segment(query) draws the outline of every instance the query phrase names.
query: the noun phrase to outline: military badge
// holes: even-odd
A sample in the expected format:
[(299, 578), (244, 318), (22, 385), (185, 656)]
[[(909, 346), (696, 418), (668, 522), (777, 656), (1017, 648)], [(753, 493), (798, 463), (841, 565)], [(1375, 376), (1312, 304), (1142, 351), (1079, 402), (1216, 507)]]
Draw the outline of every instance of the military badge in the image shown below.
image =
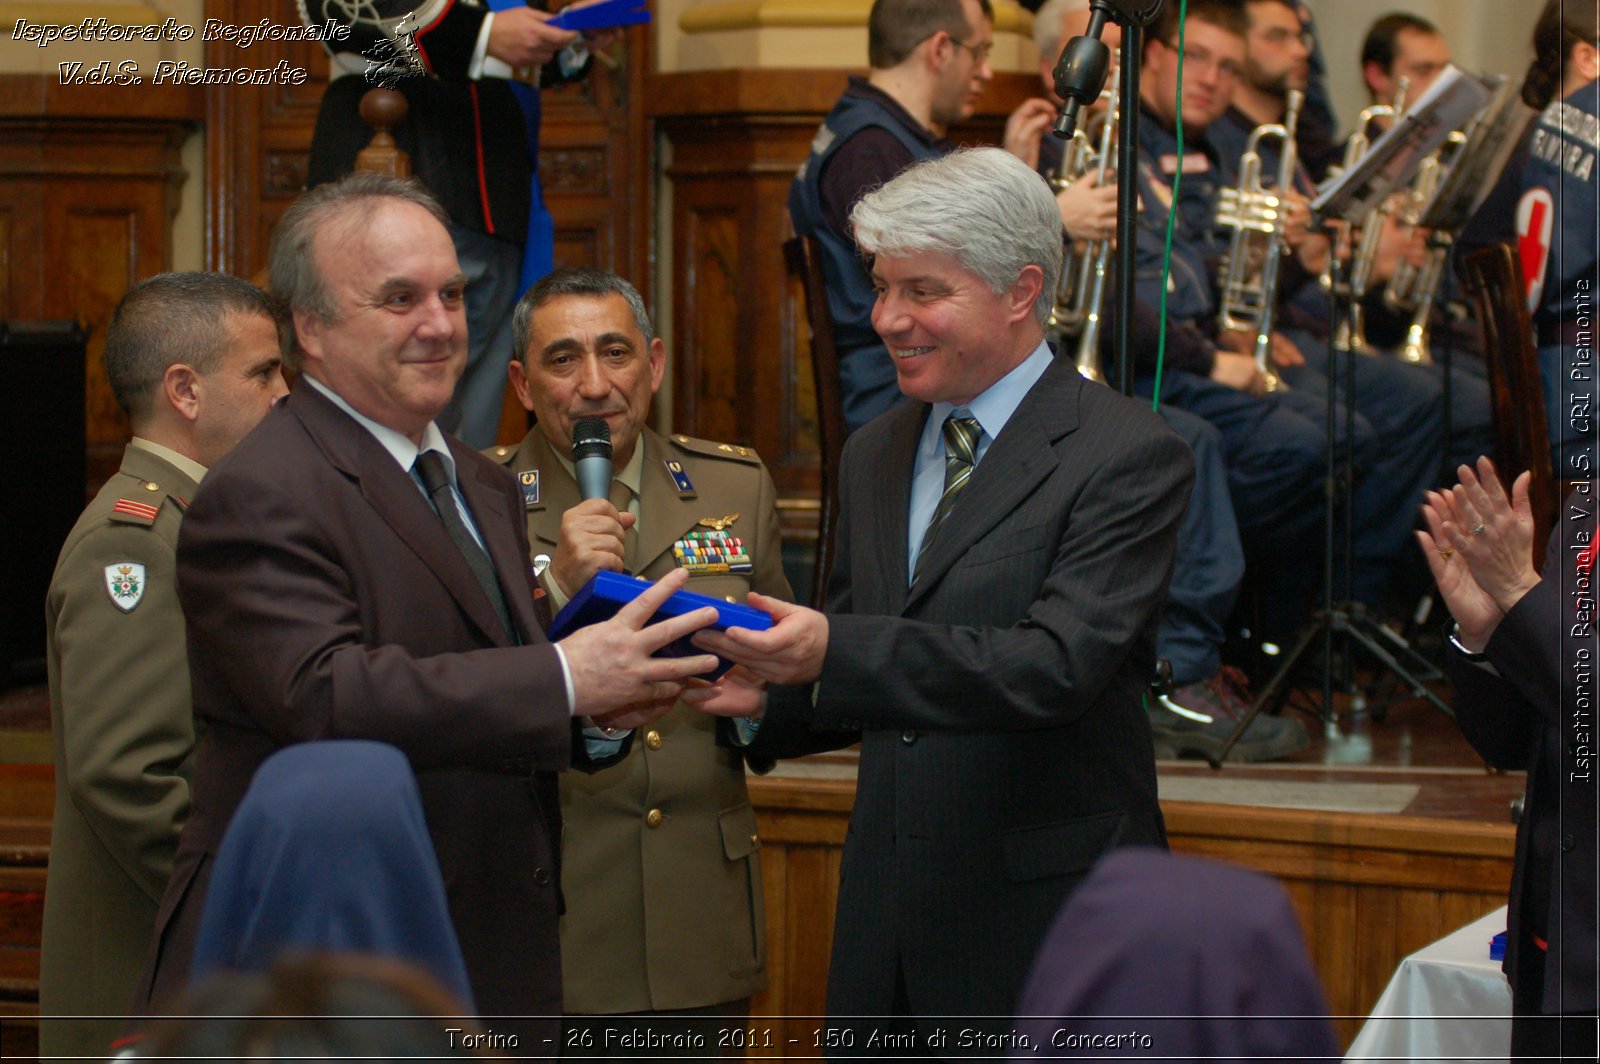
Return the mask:
[[(753, 564), (742, 538), (718, 531), (692, 531), (675, 542), (673, 552), (677, 565), (695, 575), (748, 574), (753, 572)], [(736, 513), (729, 521), (738, 517)]]
[(108, 593), (114, 604), (124, 612), (131, 612), (141, 600), (145, 589), (146, 570), (144, 564), (133, 562), (119, 562), (105, 567), (104, 571)]
[(681, 462), (669, 459), (664, 462), (667, 469), (674, 482), (677, 491), (680, 497), (694, 494), (695, 490), (693, 485), (686, 473)]
[(522, 494), (525, 507), (532, 508), (540, 503), (540, 479), (538, 469), (521, 471), (516, 474)]
[(712, 517), (701, 518), (696, 524), (720, 532), (725, 530), (738, 520), (740, 514), (736, 512), (720, 518)]

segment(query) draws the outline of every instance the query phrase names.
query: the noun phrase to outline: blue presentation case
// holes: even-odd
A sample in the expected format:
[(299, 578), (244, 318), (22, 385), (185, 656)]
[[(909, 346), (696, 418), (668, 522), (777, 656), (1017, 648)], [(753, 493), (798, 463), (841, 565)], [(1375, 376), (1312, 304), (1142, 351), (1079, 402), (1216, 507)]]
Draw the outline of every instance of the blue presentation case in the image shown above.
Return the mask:
[[(608, 620), (651, 585), (649, 580), (610, 571), (600, 571), (588, 581), (556, 616), (548, 632), (549, 639), (555, 641), (583, 627)], [(733, 626), (762, 631), (772, 628), (773, 618), (766, 611), (685, 590), (678, 590), (664, 603), (649, 623), (683, 615), (705, 606), (715, 607), (718, 612), (718, 620), (708, 627), (720, 631)], [(656, 652), (657, 657), (679, 657), (708, 653), (692, 645), (691, 636), (679, 639)], [(719, 656), (719, 665), (713, 670), (700, 676), (705, 679), (716, 679), (733, 666), (732, 662)]]

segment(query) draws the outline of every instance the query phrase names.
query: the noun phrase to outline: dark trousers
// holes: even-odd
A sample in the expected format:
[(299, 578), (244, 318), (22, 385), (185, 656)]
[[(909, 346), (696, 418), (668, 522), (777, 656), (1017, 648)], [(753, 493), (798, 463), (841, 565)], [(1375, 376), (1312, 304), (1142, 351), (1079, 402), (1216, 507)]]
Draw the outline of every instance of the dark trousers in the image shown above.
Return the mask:
[(1190, 446), (1195, 461), (1196, 473), (1193, 491), (1179, 526), (1177, 554), (1157, 636), (1157, 655), (1170, 661), (1175, 682), (1181, 684), (1206, 680), (1219, 669), (1228, 623), (1244, 573), (1244, 554), (1230, 493), (1221, 432), (1201, 418), (1177, 407), (1163, 406), (1159, 410), (1170, 427)]

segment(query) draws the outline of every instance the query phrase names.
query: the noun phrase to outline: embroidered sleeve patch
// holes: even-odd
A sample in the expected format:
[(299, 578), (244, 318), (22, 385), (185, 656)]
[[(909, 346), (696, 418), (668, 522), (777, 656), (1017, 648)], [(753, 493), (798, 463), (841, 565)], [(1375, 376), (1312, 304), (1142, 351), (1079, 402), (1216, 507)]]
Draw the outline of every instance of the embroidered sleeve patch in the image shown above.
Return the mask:
[(146, 570), (144, 564), (133, 562), (119, 562), (105, 567), (104, 572), (108, 593), (113, 603), (124, 612), (131, 612), (141, 600), (146, 586)]

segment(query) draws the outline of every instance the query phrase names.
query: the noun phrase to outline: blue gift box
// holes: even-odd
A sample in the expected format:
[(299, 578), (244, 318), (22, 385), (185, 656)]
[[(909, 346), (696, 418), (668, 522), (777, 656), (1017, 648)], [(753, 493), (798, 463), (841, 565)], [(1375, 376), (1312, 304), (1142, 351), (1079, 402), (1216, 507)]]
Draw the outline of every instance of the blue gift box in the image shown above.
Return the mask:
[[(652, 586), (650, 581), (610, 571), (601, 571), (588, 581), (556, 616), (548, 632), (549, 639), (555, 641), (581, 628), (610, 619), (624, 606)], [(733, 626), (762, 631), (772, 627), (772, 617), (767, 611), (680, 589), (662, 605), (648, 624), (689, 613), (708, 605), (718, 610), (718, 620), (707, 628), (721, 631)], [(691, 643), (692, 635), (675, 641), (656, 652), (657, 657), (678, 657), (699, 655), (707, 653)], [(719, 665), (713, 670), (700, 676), (705, 679), (716, 679), (732, 667), (733, 662), (719, 656)]]

